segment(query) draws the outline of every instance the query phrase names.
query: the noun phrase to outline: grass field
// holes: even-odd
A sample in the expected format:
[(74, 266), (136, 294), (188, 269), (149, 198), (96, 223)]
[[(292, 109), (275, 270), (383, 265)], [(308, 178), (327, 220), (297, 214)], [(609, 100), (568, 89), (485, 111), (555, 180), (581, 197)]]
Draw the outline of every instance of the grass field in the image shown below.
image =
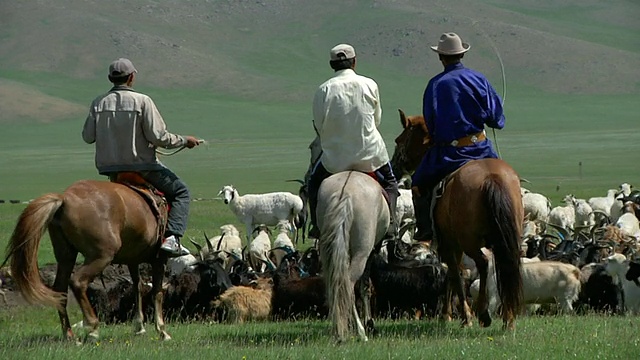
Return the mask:
[[(159, 342), (151, 326), (147, 326), (147, 335), (134, 337), (131, 325), (102, 326), (100, 342), (78, 346), (62, 341), (55, 310), (34, 307), (29, 312), (12, 310), (0, 313), (0, 357), (7, 359), (31, 359), (35, 358), (64, 359), (79, 357), (90, 357), (94, 359), (132, 359), (147, 358), (170, 359), (180, 358), (243, 359), (483, 359), (635, 359), (640, 349), (640, 341), (637, 336), (640, 326), (636, 319), (623, 317), (583, 316), (530, 317), (519, 319), (516, 333), (504, 333), (496, 323), (490, 329), (462, 329), (455, 323), (446, 324), (435, 320), (411, 321), (378, 321), (377, 326), (379, 334), (366, 343), (352, 339), (345, 344), (337, 346), (328, 335), (329, 323), (322, 321), (271, 322), (240, 325), (227, 325), (200, 323), (168, 324), (168, 330), (174, 340), (165, 343)], [(76, 310), (71, 322), (81, 319)]]

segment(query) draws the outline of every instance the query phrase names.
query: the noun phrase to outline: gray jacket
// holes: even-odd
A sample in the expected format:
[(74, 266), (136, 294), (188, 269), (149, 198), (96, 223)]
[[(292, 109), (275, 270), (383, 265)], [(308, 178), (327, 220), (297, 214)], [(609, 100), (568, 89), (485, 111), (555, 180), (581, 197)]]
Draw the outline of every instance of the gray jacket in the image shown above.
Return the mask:
[(186, 141), (183, 136), (173, 134), (167, 131), (165, 123), (154, 103), (149, 96), (136, 92), (130, 87), (121, 85), (114, 87), (107, 93), (96, 98), (92, 103), (82, 131), (83, 140), (89, 144), (96, 143), (95, 159), (96, 166), (100, 174), (107, 174), (112, 172), (160, 170), (164, 167), (156, 157), (156, 147), (175, 148), (185, 145)]

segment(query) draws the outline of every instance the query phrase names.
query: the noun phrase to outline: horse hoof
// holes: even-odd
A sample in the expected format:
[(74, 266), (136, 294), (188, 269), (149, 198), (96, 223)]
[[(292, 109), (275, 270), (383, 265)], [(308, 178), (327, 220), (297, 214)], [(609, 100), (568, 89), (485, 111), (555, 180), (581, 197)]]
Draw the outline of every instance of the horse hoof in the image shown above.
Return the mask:
[(164, 341), (168, 341), (172, 339), (170, 335), (168, 334), (169, 333), (163, 332), (161, 336), (161, 340)]
[(479, 322), (481, 327), (488, 327), (491, 325), (492, 321), (492, 320), (488, 312), (486, 312), (484, 313), (479, 315), (478, 318)]
[(375, 327), (375, 325), (373, 319), (369, 319), (366, 323), (365, 328), (366, 332), (372, 335), (373, 336), (377, 335), (377, 331)]
[(142, 335), (146, 334), (146, 329), (142, 328), (143, 329), (140, 329), (136, 331), (135, 330), (135, 335)]

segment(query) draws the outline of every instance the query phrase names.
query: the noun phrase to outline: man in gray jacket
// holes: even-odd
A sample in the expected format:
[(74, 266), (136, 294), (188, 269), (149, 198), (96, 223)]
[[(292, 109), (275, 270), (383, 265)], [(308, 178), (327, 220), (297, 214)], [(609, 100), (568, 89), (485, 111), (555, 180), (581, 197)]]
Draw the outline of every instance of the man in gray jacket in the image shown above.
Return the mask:
[(190, 202), (190, 193), (185, 183), (176, 175), (159, 161), (156, 155), (156, 148), (161, 147), (169, 149), (183, 147), (192, 148), (199, 145), (199, 140), (192, 136), (182, 136), (168, 132), (164, 120), (150, 97), (137, 92), (132, 88), (137, 71), (130, 60), (121, 58), (110, 63), (108, 77), (113, 86), (109, 92), (98, 97), (92, 103), (82, 133), (83, 140), (89, 144), (96, 144), (95, 162), (99, 173), (113, 178), (120, 172), (137, 172), (150, 184), (163, 193), (170, 205), (167, 226), (161, 248), (176, 257), (189, 254), (188, 250), (180, 244), (180, 238), (185, 234)]

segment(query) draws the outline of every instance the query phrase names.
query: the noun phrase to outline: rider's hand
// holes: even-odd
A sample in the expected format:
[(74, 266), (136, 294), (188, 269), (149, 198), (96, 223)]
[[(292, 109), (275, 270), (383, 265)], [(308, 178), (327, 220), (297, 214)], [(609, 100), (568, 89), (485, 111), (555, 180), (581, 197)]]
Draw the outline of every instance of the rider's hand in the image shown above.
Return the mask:
[(188, 148), (192, 148), (200, 144), (200, 141), (196, 138), (192, 136), (184, 136), (185, 142), (186, 140), (185, 146)]
[(416, 197), (420, 197), (421, 195), (418, 187), (416, 186), (414, 186), (411, 188), (412, 192), (412, 196)]

